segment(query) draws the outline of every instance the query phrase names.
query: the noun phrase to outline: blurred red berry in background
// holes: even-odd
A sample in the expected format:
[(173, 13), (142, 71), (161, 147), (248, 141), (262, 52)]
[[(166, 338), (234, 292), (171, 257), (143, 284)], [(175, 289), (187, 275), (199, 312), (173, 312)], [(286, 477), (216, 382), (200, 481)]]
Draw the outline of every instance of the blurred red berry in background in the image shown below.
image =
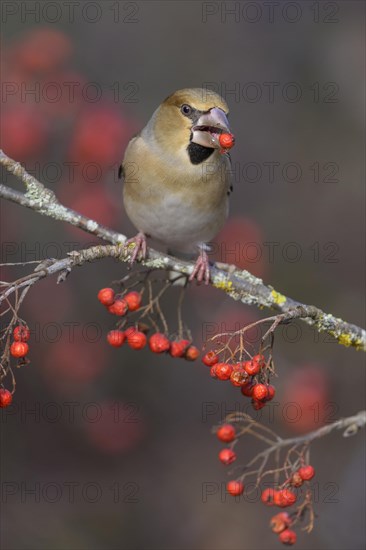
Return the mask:
[(131, 451), (136, 448), (145, 435), (146, 430), (144, 420), (139, 410), (138, 404), (119, 401), (110, 401), (96, 404), (93, 410), (90, 411), (90, 421), (86, 416), (83, 420), (84, 433), (89, 442), (100, 452), (108, 454), (122, 454)]
[(292, 367), (285, 377), (283, 375), (283, 394), (280, 400), (283, 405), (283, 412), (282, 416), (283, 420), (287, 426), (297, 433), (304, 433), (319, 428), (328, 421), (336, 420), (337, 414), (337, 404), (330, 401), (330, 397), (328, 377), (321, 365), (307, 365), (297, 368)]
[(13, 105), (8, 109), (3, 109), (1, 120), (1, 148), (11, 157), (21, 162), (40, 154), (47, 142), (49, 134), (49, 128), (45, 117), (34, 107), (23, 104)]
[(126, 123), (122, 117), (119, 109), (107, 106), (98, 106), (94, 105), (93, 109), (89, 109), (84, 111), (77, 120), (73, 137), (69, 150), (69, 157), (74, 161), (84, 164), (93, 162), (98, 164), (103, 169), (121, 162), (126, 144), (132, 136), (132, 130), (129, 124)]
[[(99, 340), (94, 343), (91, 341), (98, 336), (96, 330), (90, 325), (64, 327), (60, 324), (59, 339), (53, 343), (43, 344), (41, 349), (44, 355), (37, 365), (42, 370), (48, 384), (53, 390), (62, 394), (74, 395), (85, 390), (85, 385), (92, 382), (108, 367), (108, 363), (104, 347), (100, 345)], [(56, 339), (58, 334), (54, 329), (53, 333), (49, 329), (49, 335), (53, 334)], [(104, 341), (104, 336), (101, 335)]]
[(73, 50), (71, 39), (61, 31), (49, 28), (38, 28), (32, 30), (24, 35), (20, 41), (15, 45), (12, 52), (13, 62), (17, 63), (22, 69), (34, 74), (44, 73), (58, 68), (68, 60)]
[[(73, 310), (75, 298), (77, 291), (71, 288), (71, 285), (58, 285), (55, 291), (55, 280), (52, 278), (45, 278), (38, 283), (38, 292), (29, 292), (27, 298), (24, 302), (24, 316), (28, 319), (33, 320), (33, 324), (29, 326), (32, 338), (37, 344), (46, 341), (52, 341), (53, 336), (63, 325), (63, 319), (70, 319), (70, 315)], [(55, 253), (57, 249), (52, 247), (52, 242), (49, 246), (41, 247), (41, 257), (57, 257)], [(29, 254), (29, 259), (33, 259), (33, 255)], [(50, 307), (45, 307), (45, 304), (50, 304)]]
[(41, 111), (49, 117), (53, 118), (60, 117), (66, 117), (69, 119), (73, 118), (78, 111), (85, 106), (85, 94), (87, 93), (88, 85), (86, 78), (77, 72), (67, 69), (64, 71), (53, 72), (47, 75), (40, 83), (40, 101), (39, 106)]
[(263, 245), (264, 236), (260, 226), (255, 222), (242, 216), (232, 216), (227, 222), (221, 231), (214, 240), (213, 245), (213, 250), (209, 257), (214, 261), (218, 261), (235, 265), (242, 269), (248, 270), (256, 276), (261, 277), (267, 274), (266, 265), (266, 250)]
[[(121, 222), (121, 206), (114, 201), (112, 196), (108, 194), (107, 190), (102, 183), (98, 186), (92, 185), (93, 186), (82, 185), (79, 181), (71, 182), (64, 182), (58, 193), (60, 200), (70, 208), (96, 221), (109, 227), (117, 227)], [(65, 228), (69, 234), (76, 238), (81, 243), (87, 242), (90, 243), (94, 237), (73, 226), (67, 224)]]

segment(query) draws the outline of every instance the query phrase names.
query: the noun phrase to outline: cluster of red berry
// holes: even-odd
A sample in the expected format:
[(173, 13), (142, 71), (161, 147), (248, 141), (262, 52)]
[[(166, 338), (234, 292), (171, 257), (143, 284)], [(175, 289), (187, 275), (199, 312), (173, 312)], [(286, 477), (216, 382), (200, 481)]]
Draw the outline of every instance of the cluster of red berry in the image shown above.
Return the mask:
[(213, 351), (209, 351), (202, 359), (203, 363), (211, 368), (210, 374), (213, 378), (226, 381), (229, 380), (235, 386), (241, 388), (241, 393), (245, 396), (252, 398), (252, 405), (255, 410), (263, 408), (267, 402), (273, 399), (275, 394), (275, 388), (265, 380), (264, 370), (266, 364), (264, 356), (260, 354), (253, 356), (251, 360), (240, 362), (233, 364), (226, 362), (219, 362), (219, 356)]
[[(296, 494), (289, 488), (284, 488), (277, 490), (273, 488), (267, 488), (262, 492), (261, 499), (263, 503), (269, 506), (275, 505), (281, 507), (288, 507), (295, 503), (297, 499)], [(313, 466), (309, 465), (304, 465), (294, 472), (290, 478), (286, 481), (284, 485), (297, 488), (301, 486), (305, 481), (309, 481), (314, 477), (315, 473)]]
[(111, 313), (118, 316), (122, 316), (126, 315), (130, 311), (137, 311), (140, 307), (142, 299), (141, 294), (135, 291), (131, 291), (126, 294), (123, 297), (117, 296), (112, 288), (104, 288), (99, 291), (98, 295), (98, 299), (107, 309)]
[(296, 543), (297, 537), (296, 532), (288, 528), (291, 526), (292, 522), (291, 516), (286, 512), (282, 512), (277, 514), (272, 517), (270, 522), (270, 526), (273, 532), (277, 534), (279, 539), (281, 543), (288, 545), (292, 545)]
[[(281, 508), (292, 506), (297, 500), (297, 496), (290, 487), (300, 487), (305, 481), (309, 481), (315, 476), (315, 469), (310, 465), (304, 465), (293, 473), (291, 477), (284, 483), (281, 489), (267, 488), (261, 493), (261, 501), (268, 506), (277, 506)], [(273, 516), (270, 524), (273, 532), (279, 535), (279, 539), (283, 544), (291, 545), (296, 542), (296, 533), (289, 528), (292, 522), (291, 516), (286, 512), (282, 512)], [(223, 424), (217, 430), (216, 435), (221, 442), (228, 443), (232, 443), (237, 437), (235, 427), (231, 424)], [(226, 486), (227, 492), (233, 496), (238, 496), (243, 494), (245, 488), (243, 482), (239, 480), (229, 480)], [(224, 465), (228, 465), (235, 461), (237, 456), (233, 449), (228, 447), (220, 450), (219, 455), (219, 459)]]
[[(270, 524), (272, 531), (278, 535), (281, 542), (288, 545), (293, 545), (296, 541), (297, 537), (296, 532), (289, 528), (292, 523), (291, 515), (286, 512), (282, 512), (274, 515), (271, 519)], [(297, 498), (296, 494), (289, 488), (278, 489), (268, 488), (263, 491), (261, 497), (262, 502), (269, 506), (277, 506), (282, 508), (291, 506), (296, 502)], [(310, 465), (304, 465), (294, 472), (291, 477), (286, 483), (293, 487), (300, 487), (305, 481), (309, 481), (315, 476), (315, 469)]]
[[(27, 343), (30, 337), (30, 331), (28, 327), (24, 325), (19, 325), (14, 328), (13, 333), (13, 341), (10, 347), (10, 354), (15, 358), (23, 360), (29, 351), (29, 346)], [(0, 408), (4, 408), (8, 406), (12, 403), (12, 393), (8, 390), (0, 387)]]
[(19, 325), (14, 328), (13, 335), (14, 342), (10, 345), (10, 353), (13, 357), (18, 358), (23, 358), (27, 355), (29, 351), (29, 347), (27, 343), (30, 337), (30, 331), (28, 327), (24, 325)]
[[(138, 350), (144, 348), (148, 342), (151, 351), (155, 353), (168, 353), (173, 357), (178, 357), (193, 361), (199, 357), (200, 353), (197, 347), (192, 345), (190, 341), (184, 339), (171, 341), (167, 336), (159, 332), (152, 334), (148, 339), (146, 333), (148, 329), (144, 326), (142, 329), (136, 324), (123, 330), (118, 329), (112, 330), (107, 334), (107, 340), (110, 345), (114, 347), (121, 347), (125, 342), (133, 349)], [(141, 294), (135, 291), (130, 291), (122, 297), (116, 297), (114, 290), (111, 288), (102, 288), (98, 294), (98, 298), (101, 303), (106, 306), (110, 313), (120, 316), (124, 316), (130, 311), (136, 311), (140, 308), (142, 299)]]

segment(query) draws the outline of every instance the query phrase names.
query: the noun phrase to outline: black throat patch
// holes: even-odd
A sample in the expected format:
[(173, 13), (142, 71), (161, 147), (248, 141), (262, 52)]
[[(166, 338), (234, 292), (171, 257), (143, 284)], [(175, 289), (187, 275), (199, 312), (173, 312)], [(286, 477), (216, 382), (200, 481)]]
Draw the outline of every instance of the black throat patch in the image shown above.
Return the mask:
[(211, 156), (214, 151), (214, 148), (210, 148), (191, 142), (190, 143), (187, 149), (191, 163), (195, 165), (202, 163), (205, 160)]

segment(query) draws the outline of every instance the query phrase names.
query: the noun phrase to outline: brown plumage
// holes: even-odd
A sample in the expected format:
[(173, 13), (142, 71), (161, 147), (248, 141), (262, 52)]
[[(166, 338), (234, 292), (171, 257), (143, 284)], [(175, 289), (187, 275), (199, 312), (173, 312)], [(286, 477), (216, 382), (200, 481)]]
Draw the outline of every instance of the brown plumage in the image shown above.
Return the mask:
[(219, 143), (220, 133), (229, 131), (227, 118), (228, 108), (226, 102), (214, 92), (198, 88), (180, 90), (171, 95), (158, 107), (143, 130), (131, 140), (126, 150), (122, 166), (124, 177), (123, 199), (127, 214), (139, 232), (134, 241), (136, 245), (132, 260), (136, 259), (138, 252), (147, 250), (144, 236), (151, 236), (175, 252), (190, 253), (201, 250), (193, 276), (200, 280), (209, 278), (208, 261), (203, 244), (211, 240), (223, 226), (228, 214), (228, 196), (230, 192), (230, 159), (228, 154), (222, 152)]

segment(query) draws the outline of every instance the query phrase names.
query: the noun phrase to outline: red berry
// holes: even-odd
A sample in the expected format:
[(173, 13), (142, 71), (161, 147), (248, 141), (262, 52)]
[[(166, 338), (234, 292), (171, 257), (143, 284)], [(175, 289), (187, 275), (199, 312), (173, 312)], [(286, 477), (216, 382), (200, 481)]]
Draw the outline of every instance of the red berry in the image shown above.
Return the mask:
[(124, 299), (127, 303), (128, 307), (130, 311), (134, 311), (138, 310), (141, 304), (142, 298), (140, 293), (136, 291), (132, 291), (127, 293), (124, 297)]
[(107, 308), (109, 312), (115, 315), (122, 316), (126, 314), (128, 310), (128, 306), (126, 301), (123, 299), (120, 299), (120, 298), (116, 300), (109, 306)]
[(13, 333), (13, 337), (15, 341), (26, 342), (29, 340), (30, 336), (30, 331), (28, 327), (24, 325), (20, 325), (15, 327)]
[(279, 533), (283, 531), (290, 525), (291, 525), (291, 519), (288, 513), (286, 512), (280, 512), (272, 517), (270, 523), (271, 528), (274, 533)]
[(127, 341), (129, 346), (133, 349), (137, 350), (141, 349), (146, 345), (147, 339), (146, 335), (144, 333), (137, 330), (132, 330), (127, 337)]
[(297, 537), (296, 533), (292, 530), (288, 529), (284, 529), (279, 535), (279, 539), (282, 543), (287, 545), (291, 545), (295, 544)]
[(310, 465), (308, 465), (301, 467), (298, 471), (298, 473), (301, 477), (302, 479), (307, 481), (312, 479), (314, 477), (315, 473), (315, 469)]
[(244, 370), (244, 362), (236, 362), (238, 363), (233, 363), (233, 371), (239, 371), (237, 370), (241, 371)]
[(111, 330), (107, 335), (107, 340), (110, 345), (114, 347), (121, 347), (124, 342), (126, 337), (124, 332), (119, 330)]
[(273, 399), (275, 395), (275, 389), (273, 385), (269, 385), (267, 386), (268, 394), (266, 400), (269, 401)]
[(217, 378), (216, 373), (216, 365), (215, 365), (211, 367), (210, 370), (210, 375), (211, 377), (216, 379)]
[(230, 378), (231, 383), (235, 386), (240, 387), (244, 385), (248, 379), (248, 376), (244, 369), (236, 369), (234, 365)]
[(229, 149), (233, 147), (235, 142), (235, 139), (233, 134), (229, 133), (222, 133), (219, 138), (219, 142), (221, 147), (225, 149)]
[(276, 490), (272, 488), (267, 488), (262, 492), (261, 497), (262, 502), (267, 505), (270, 506), (274, 505), (274, 496), (276, 492)]
[(219, 440), (223, 442), (232, 442), (236, 437), (236, 432), (234, 427), (230, 424), (225, 424), (221, 426), (217, 430), (216, 434)]
[(16, 57), (17, 65), (26, 71), (30, 78), (42, 77), (44, 75), (55, 74), (57, 70), (64, 66), (71, 55), (73, 47), (70, 38), (60, 30), (48, 28), (34, 28), (17, 43)]
[(292, 476), (290, 481), (291, 485), (295, 487), (299, 487), (303, 484), (303, 480), (299, 473), (297, 472), (295, 472)]
[(252, 362), (258, 364), (261, 369), (265, 364), (265, 359), (263, 355), (259, 354), (258, 354), (254, 356), (253, 355)]
[(221, 380), (226, 380), (230, 379), (231, 374), (233, 370), (233, 366), (227, 363), (217, 363), (215, 366), (215, 371), (216, 377), (220, 379)]
[(250, 381), (246, 383), (241, 387), (241, 392), (244, 396), (251, 397), (252, 397), (253, 394), (254, 384)]
[(124, 331), (126, 339), (134, 332), (138, 329), (135, 328), (137, 327), (131, 326), (129, 327)]
[(112, 305), (114, 301), (115, 297), (115, 293), (113, 289), (111, 288), (104, 288), (99, 291), (98, 295), (98, 299), (103, 305), (108, 306)]
[(149, 346), (151, 351), (155, 353), (162, 353), (168, 351), (170, 347), (170, 342), (169, 340), (164, 334), (160, 333), (155, 333), (150, 337), (149, 342)]
[(12, 393), (5, 389), (0, 389), (0, 408), (4, 408), (8, 406), (12, 403)]
[(287, 507), (292, 505), (296, 502), (297, 498), (295, 494), (291, 490), (287, 489), (281, 489), (274, 494), (274, 504), (280, 507)]
[(244, 485), (241, 481), (232, 480), (227, 483), (226, 488), (227, 488), (227, 492), (233, 496), (237, 496), (242, 494), (244, 491)]
[(29, 351), (29, 347), (27, 343), (23, 342), (13, 342), (10, 348), (10, 352), (12, 356), (17, 358), (21, 358), (27, 355)]
[(190, 344), (190, 340), (178, 340), (180, 341), (175, 341), (171, 342), (169, 352), (172, 357), (183, 357), (185, 354), (187, 349)]
[(258, 374), (260, 370), (260, 366), (257, 362), (251, 361), (246, 361), (244, 365), (244, 368), (248, 375), (252, 376)]
[(230, 449), (224, 448), (226, 449), (222, 449), (219, 453), (219, 459), (223, 464), (228, 465), (235, 461), (237, 457), (236, 453)]
[(253, 389), (253, 398), (257, 400), (261, 401), (266, 399), (268, 395), (268, 390), (266, 385), (264, 384), (258, 383), (260, 384), (256, 384)]
[(199, 349), (195, 346), (190, 345), (186, 351), (185, 356), (186, 359), (192, 361), (196, 360), (199, 357), (200, 353)]
[(252, 399), (252, 401), (251, 402), (254, 409), (254, 410), (258, 410), (262, 409), (266, 405), (265, 401), (260, 401), (256, 399)]
[(217, 363), (219, 359), (217, 354), (215, 352), (211, 351), (210, 351), (206, 353), (202, 359), (202, 362), (207, 366), (211, 367)]

